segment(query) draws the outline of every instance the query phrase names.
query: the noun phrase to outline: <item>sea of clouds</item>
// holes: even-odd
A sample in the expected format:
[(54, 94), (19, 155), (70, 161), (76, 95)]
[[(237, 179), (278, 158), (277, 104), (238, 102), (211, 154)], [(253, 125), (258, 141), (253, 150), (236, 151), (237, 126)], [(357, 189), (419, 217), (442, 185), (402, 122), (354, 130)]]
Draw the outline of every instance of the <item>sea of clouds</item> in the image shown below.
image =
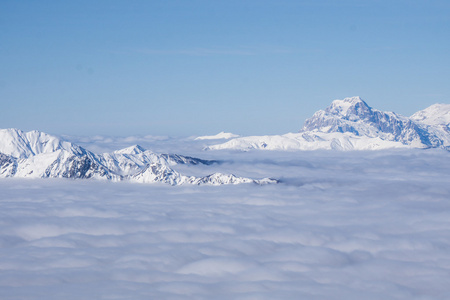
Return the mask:
[[(259, 151), (249, 152), (201, 151), (202, 144), (197, 143), (188, 150), (202, 157), (221, 161), (211, 166), (176, 166), (182, 173), (207, 174), (217, 171), (253, 178), (273, 177), (281, 180), (280, 184), (260, 186), (253, 184), (226, 186), (171, 186), (160, 184), (151, 185), (89, 180), (41, 179), (0, 179), (0, 299), (326, 299), (448, 299), (450, 289), (450, 153), (442, 150), (417, 150), (338, 152), (334, 151), (282, 152)], [(88, 140), (92, 148), (111, 147), (102, 139), (100, 145)], [(183, 141), (177, 150), (177, 154), (191, 154), (181, 151), (191, 142)], [(159, 140), (149, 138), (149, 146)]]

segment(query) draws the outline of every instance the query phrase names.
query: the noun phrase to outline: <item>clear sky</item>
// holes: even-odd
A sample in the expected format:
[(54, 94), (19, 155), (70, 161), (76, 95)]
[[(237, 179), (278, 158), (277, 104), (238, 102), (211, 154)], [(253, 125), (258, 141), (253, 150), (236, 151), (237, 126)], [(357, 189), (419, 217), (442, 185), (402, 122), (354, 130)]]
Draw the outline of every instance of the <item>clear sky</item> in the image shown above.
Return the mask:
[(214, 134), (223, 131), (246, 135), (281, 134), (299, 130), (304, 120), (336, 99), (359, 95), (372, 107), (409, 115), (436, 102), (450, 103), (450, 1), (416, 0), (321, 0), (289, 1), (283, 0), (113, 1), (17, 1), (1, 0), (0, 8), (0, 128), (36, 129), (55, 134), (86, 135), (163, 135), (180, 136)]

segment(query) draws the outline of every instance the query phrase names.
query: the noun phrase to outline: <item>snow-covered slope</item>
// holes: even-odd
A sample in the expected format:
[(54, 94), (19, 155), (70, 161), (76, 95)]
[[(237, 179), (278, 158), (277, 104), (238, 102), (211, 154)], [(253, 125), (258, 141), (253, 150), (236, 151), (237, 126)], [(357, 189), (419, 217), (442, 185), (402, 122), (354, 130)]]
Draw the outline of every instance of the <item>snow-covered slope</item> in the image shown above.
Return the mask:
[(430, 139), (428, 132), (419, 127), (419, 125), (408, 118), (391, 112), (384, 112), (374, 109), (369, 106), (359, 97), (353, 97), (333, 101), (331, 105), (324, 110), (317, 111), (310, 119), (306, 120), (301, 132), (320, 132), (325, 133), (342, 132), (340, 133), (348, 132), (358, 136), (365, 136), (370, 138), (374, 138), (378, 137), (384, 140), (400, 142), (406, 145), (411, 145), (417, 147), (424, 147), (437, 146), (436, 141)]
[(5, 177), (19, 177), (42, 178), (51, 177), (74, 178), (92, 178), (119, 179), (117, 175), (111, 172), (101, 164), (99, 163), (94, 154), (81, 147), (48, 134), (37, 131), (24, 132), (17, 129), (0, 129), (0, 152), (4, 155), (3, 163), (0, 162), (0, 176)]
[(34, 155), (54, 152), (58, 150), (64, 150), (76, 154), (81, 155), (85, 153), (85, 149), (66, 141), (64, 141), (55, 137), (42, 132), (36, 131), (24, 132), (14, 128), (8, 129), (0, 129), (0, 152), (18, 158), (27, 158)]
[(410, 119), (420, 124), (431, 134), (437, 138), (442, 144), (442, 148), (450, 149), (450, 104), (435, 104), (412, 115)]
[(179, 164), (185, 164), (196, 165), (200, 164), (209, 165), (215, 162), (215, 161), (204, 160), (196, 158), (174, 154), (157, 154), (151, 151), (145, 149), (138, 145), (134, 145), (111, 153), (105, 153), (100, 155), (96, 155), (96, 159), (110, 170), (117, 174), (124, 176), (129, 176), (139, 172), (151, 164), (157, 164), (171, 166)]
[(427, 125), (434, 126), (445, 126), (450, 129), (450, 104), (434, 104), (429, 107), (414, 114), (410, 117), (413, 120)]
[(81, 147), (53, 136), (38, 131), (24, 132), (17, 129), (5, 129), (0, 131), (0, 177), (47, 178), (93, 178), (117, 181), (124, 180), (147, 183), (160, 182), (176, 185), (187, 183), (192, 184), (231, 184), (252, 182), (259, 183), (265, 183), (270, 180), (258, 181), (246, 178), (236, 177), (234, 175), (214, 174), (204, 177), (185, 176), (172, 169), (173, 165), (182, 164), (199, 165), (197, 164), (209, 165), (215, 162), (191, 157), (174, 154), (157, 154), (136, 145), (111, 153), (95, 154)]
[(127, 178), (132, 182), (147, 183), (160, 182), (172, 185), (191, 184), (199, 185), (203, 184), (212, 185), (235, 184), (248, 183), (264, 184), (273, 183), (277, 183), (277, 181), (273, 179), (265, 178), (261, 180), (256, 180), (242, 177), (238, 177), (232, 174), (228, 174), (216, 173), (203, 177), (187, 176), (183, 175), (166, 165), (157, 163), (152, 163), (139, 172)]
[(377, 137), (372, 138), (364, 136), (359, 136), (349, 133), (332, 133), (310, 132), (302, 133), (290, 133), (283, 135), (261, 136), (253, 136), (234, 139), (222, 144), (214, 145), (205, 148), (205, 150), (222, 150), (226, 149), (241, 150), (247, 151), (253, 149), (276, 150), (356, 150), (377, 150), (395, 148), (406, 148), (408, 146), (398, 142), (387, 141)]
[(304, 150), (327, 149), (350, 150), (371, 150), (391, 148), (434, 148), (439, 147), (446, 148), (450, 147), (450, 131), (448, 125), (450, 105), (436, 105), (414, 115), (410, 118), (391, 112), (384, 112), (372, 108), (359, 97), (352, 97), (341, 100), (334, 100), (329, 107), (315, 113), (310, 119), (306, 120), (299, 133), (290, 133), (285, 135), (244, 137), (231, 140), (225, 143), (211, 146), (205, 148), (214, 150), (227, 149), (247, 150), (252, 149), (281, 150)]

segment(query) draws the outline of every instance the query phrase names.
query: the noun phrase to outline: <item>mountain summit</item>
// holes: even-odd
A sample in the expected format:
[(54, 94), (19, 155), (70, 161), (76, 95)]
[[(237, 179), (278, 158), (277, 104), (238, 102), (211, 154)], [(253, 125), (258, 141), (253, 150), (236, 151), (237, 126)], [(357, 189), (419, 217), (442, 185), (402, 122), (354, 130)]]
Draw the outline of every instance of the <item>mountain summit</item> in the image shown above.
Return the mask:
[(40, 154), (51, 153), (60, 150), (68, 151), (80, 155), (85, 153), (86, 151), (82, 148), (69, 142), (45, 133), (37, 131), (24, 132), (18, 129), (12, 128), (8, 129), (0, 129), (0, 153), (8, 154), (18, 158), (28, 158), (28, 157)]
[(317, 111), (313, 116), (305, 121), (303, 126), (297, 134), (293, 133), (277, 136), (245, 137), (231, 140), (225, 143), (208, 147), (207, 149), (238, 149), (242, 150), (255, 149), (280, 150), (304, 150), (327, 149), (350, 150), (368, 150), (392, 148), (441, 148), (450, 149), (450, 104), (437, 104), (415, 114), (410, 118), (391, 112), (380, 111), (371, 107), (359, 97), (350, 97), (340, 100), (334, 100), (326, 109)]
[(352, 97), (341, 100), (335, 100), (325, 110), (321, 110), (315, 113), (310, 119), (306, 120), (304, 125), (300, 132), (307, 132), (307, 131), (328, 133), (335, 132), (339, 132), (343, 133), (347, 132), (355, 134), (357, 136), (366, 136), (372, 138), (378, 137), (384, 140), (400, 142), (404, 144), (421, 147), (438, 147), (441, 143), (436, 139), (430, 136), (429, 132), (420, 127), (420, 125), (408, 118), (392, 112), (384, 112), (372, 108), (359, 97)]
[(434, 104), (427, 108), (416, 113), (411, 116), (411, 119), (417, 122), (432, 126), (441, 126), (446, 127), (450, 132), (450, 104)]
[(334, 100), (331, 104), (326, 110), (327, 113), (335, 115), (339, 115), (345, 118), (350, 119), (354, 117), (359, 117), (371, 114), (372, 109), (368, 106), (366, 102), (362, 100), (359, 96), (355, 96), (357, 97), (352, 97), (346, 98), (342, 100)]

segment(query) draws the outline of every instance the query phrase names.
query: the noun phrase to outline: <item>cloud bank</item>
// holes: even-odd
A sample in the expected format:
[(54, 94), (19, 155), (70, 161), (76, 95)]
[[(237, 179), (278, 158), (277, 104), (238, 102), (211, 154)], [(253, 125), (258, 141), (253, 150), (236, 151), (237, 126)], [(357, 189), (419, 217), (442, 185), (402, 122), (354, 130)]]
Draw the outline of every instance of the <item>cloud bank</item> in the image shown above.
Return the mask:
[[(222, 170), (233, 169), (241, 176), (255, 175), (283, 177), (283, 184), (263, 186), (181, 186), (145, 185), (82, 180), (35, 179), (29, 180), (11, 178), (0, 180), (0, 290), (3, 299), (306, 299), (446, 299), (450, 291), (450, 202), (449, 153), (444, 151), (401, 151), (385, 152), (230, 153), (222, 152), (227, 160), (214, 167)], [(203, 172), (202, 166), (191, 166), (191, 172)]]

